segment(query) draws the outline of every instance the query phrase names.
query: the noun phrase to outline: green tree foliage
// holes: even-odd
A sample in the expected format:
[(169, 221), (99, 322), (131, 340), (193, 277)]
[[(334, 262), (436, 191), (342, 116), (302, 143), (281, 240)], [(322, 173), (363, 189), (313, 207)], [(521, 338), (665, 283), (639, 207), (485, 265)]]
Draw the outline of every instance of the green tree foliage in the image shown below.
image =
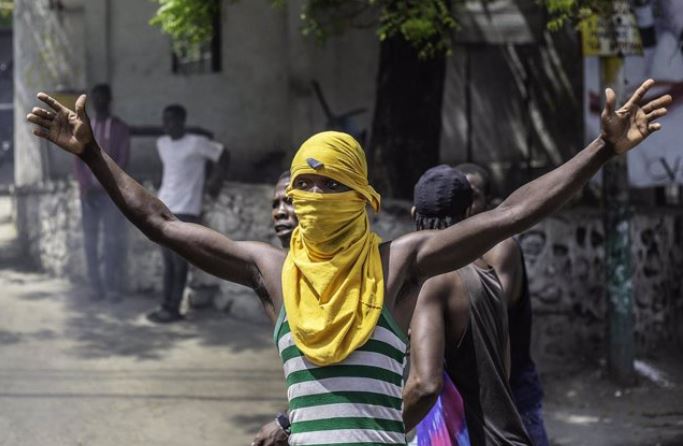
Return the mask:
[(597, 14), (608, 14), (612, 9), (613, 0), (539, 0), (546, 8), (549, 14), (548, 28), (552, 30), (557, 30), (567, 23), (575, 24), (579, 21), (590, 16)]
[(159, 8), (150, 22), (153, 25), (160, 26), (163, 31), (173, 37), (174, 41), (196, 44), (206, 42), (211, 38), (213, 18), (219, 11), (219, 2), (211, 0), (155, 0), (160, 4)]
[[(301, 16), (303, 24), (302, 29), (304, 35), (311, 35), (322, 41), (349, 28), (358, 27), (376, 27), (378, 38), (383, 41), (398, 34), (417, 49), (421, 58), (427, 58), (447, 54), (451, 52), (451, 32), (457, 25), (446, 0), (308, 0), (304, 4)], [(280, 5), (286, 0), (279, 0)]]
[(13, 0), (0, 0), (0, 27), (12, 27), (12, 14), (14, 6)]
[[(449, 53), (451, 49), (451, 32), (457, 25), (446, 0), (308, 0), (303, 3), (301, 15), (303, 33), (322, 41), (349, 28), (360, 27), (372, 27), (376, 29), (379, 39), (383, 41), (396, 35), (400, 35), (418, 50), (420, 57), (426, 58)], [(154, 0), (159, 2), (160, 6), (151, 23), (160, 27), (175, 40), (199, 43), (210, 39), (211, 18), (217, 11), (218, 5), (215, 1), (199, 0)], [(269, 0), (274, 6), (283, 6), (287, 0)]]
[(0, 17), (6, 17), (11, 15), (13, 10), (14, 4), (13, 0), (0, 0)]

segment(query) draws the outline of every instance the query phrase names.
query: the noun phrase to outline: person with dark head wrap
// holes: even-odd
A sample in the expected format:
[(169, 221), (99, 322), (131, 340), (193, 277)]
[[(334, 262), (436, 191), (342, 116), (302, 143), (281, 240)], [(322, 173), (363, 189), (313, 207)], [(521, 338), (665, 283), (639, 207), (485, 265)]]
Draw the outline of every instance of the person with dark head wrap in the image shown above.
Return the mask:
[[(516, 409), (508, 383), (509, 361), (509, 344), (506, 306), (500, 283), (495, 272), (482, 258), (463, 268), (428, 279), (421, 287), (411, 326), (410, 373), (404, 392), (404, 417), (408, 428), (421, 420), (416, 429), (418, 445), (436, 444), (433, 439), (448, 439), (448, 445), (532, 445)], [(443, 230), (465, 219), (472, 213), (473, 191), (465, 175), (453, 167), (441, 165), (426, 171), (415, 185), (413, 214), (418, 231), (434, 229)]]
[(414, 189), (414, 214), (417, 230), (432, 229), (444, 229), (464, 219), (472, 202), (472, 190), (465, 175), (452, 167), (445, 165), (440, 165), (426, 171), (418, 181)]

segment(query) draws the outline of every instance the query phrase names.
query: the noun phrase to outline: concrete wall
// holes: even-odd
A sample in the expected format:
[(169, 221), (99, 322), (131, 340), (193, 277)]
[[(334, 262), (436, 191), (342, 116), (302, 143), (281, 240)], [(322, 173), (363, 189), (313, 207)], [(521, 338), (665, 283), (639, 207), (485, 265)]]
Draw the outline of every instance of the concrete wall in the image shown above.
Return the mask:
[[(79, 194), (77, 186), (73, 181), (56, 181), (15, 189), (14, 216), (20, 239), (26, 253), (37, 266), (54, 275), (85, 283), (86, 275)], [(204, 224), (236, 240), (256, 240), (280, 246), (278, 239), (274, 235), (271, 220), (272, 185), (228, 183), (216, 200), (205, 199), (203, 214)], [(157, 294), (161, 292), (162, 265), (160, 249), (132, 225), (128, 224), (123, 229), (128, 233), (128, 247), (126, 263), (127, 274), (126, 285), (131, 294)], [(191, 267), (189, 286), (200, 300), (210, 299), (218, 308), (249, 319), (262, 320), (260, 305), (250, 289), (223, 281)], [(373, 219), (373, 228), (385, 239), (392, 239), (414, 229), (409, 217), (410, 207), (405, 203), (388, 200), (383, 203), (384, 211)], [(155, 188), (147, 182), (146, 187), (153, 192)]]
[[(534, 352), (538, 358), (599, 357), (603, 351), (606, 329), (603, 250), (604, 237), (600, 211), (588, 209), (572, 209), (549, 218), (520, 236), (521, 246), (525, 252), (535, 314)], [(634, 283), (637, 347), (641, 353), (651, 352), (655, 347), (683, 347), (683, 213), (647, 210), (636, 213), (633, 223), (633, 249), (636, 267)], [(78, 194), (74, 183), (58, 182), (17, 190), (16, 199), (19, 233), (33, 260), (50, 273), (79, 281), (84, 281), (84, 265)], [(270, 218), (271, 186), (229, 183), (215, 202), (206, 201), (203, 223), (238, 240), (259, 240), (279, 245), (272, 232)], [(251, 290), (216, 279), (194, 269), (190, 283), (200, 301), (208, 299), (221, 309), (241, 317), (262, 320), (260, 305)], [(128, 283), (131, 293), (159, 293), (161, 282), (161, 262), (159, 250), (136, 229), (129, 226)], [(373, 222), (374, 229), (386, 240), (414, 230), (407, 203), (388, 200), (383, 205), (383, 211)]]
[(58, 90), (81, 90), (87, 86), (85, 70), (85, 40), (82, 3), (78, 1), (72, 0), (64, 2), (69, 9), (69, 13), (57, 14), (48, 7), (49, 2), (25, 0), (16, 0), (13, 19), (14, 39), (14, 72), (15, 96), (14, 100), (15, 122), (15, 184), (20, 185), (33, 184), (42, 181), (45, 177), (52, 153), (47, 148), (45, 144), (32, 135), (32, 127), (25, 124), (25, 118), (37, 101), (34, 96), (40, 91), (52, 92)]
[[(114, 112), (132, 125), (159, 125), (162, 107), (173, 102), (185, 104), (189, 112), (189, 124), (207, 128), (234, 153), (231, 180), (268, 182), (277, 170), (286, 166), (295, 148), (309, 135), (325, 128), (325, 117), (309, 83), (318, 79), (333, 110), (339, 113), (364, 106), (368, 111), (358, 117), (358, 126), (369, 130), (374, 104), (379, 45), (374, 29), (350, 30), (321, 46), (300, 34), (301, 0), (289, 1), (281, 8), (274, 8), (266, 1), (222, 2), (222, 71), (218, 73), (186, 75), (172, 73), (171, 40), (149, 24), (157, 6), (155, 2), (135, 0), (68, 0), (62, 12), (46, 9), (47, 2), (17, 1), (16, 15), (17, 149), (17, 183), (22, 185), (68, 176), (73, 165), (63, 153), (40, 146), (23, 121), (37, 90), (81, 90), (100, 82), (110, 82), (114, 92)], [(441, 153), (442, 162), (461, 162), (467, 159), (467, 144), (471, 142), (473, 160), (491, 165), (500, 190), (509, 190), (572, 155), (581, 144), (581, 105), (576, 100), (581, 88), (580, 54), (576, 36), (569, 33), (544, 33), (527, 45), (473, 45), (459, 40), (448, 63), (444, 102)], [(135, 138), (129, 170), (137, 178), (158, 179), (162, 173), (153, 138)], [(471, 115), (467, 117), (466, 86), (468, 78), (471, 86)]]
[[(105, 0), (71, 1), (62, 13), (46, 9), (43, 2), (17, 0), (17, 77), (20, 105), (17, 109), (18, 134), (16, 147), (31, 160), (19, 160), (18, 185), (41, 181), (47, 169), (51, 178), (63, 178), (71, 172), (71, 160), (57, 151), (49, 151), (49, 162), (41, 161), (37, 145), (22, 120), (33, 104), (36, 90), (62, 88), (81, 90), (100, 82), (111, 82), (114, 94), (113, 111), (131, 125), (159, 125), (163, 107), (171, 103), (183, 103), (189, 111), (188, 123), (208, 129), (233, 152), (232, 180), (270, 181), (274, 178), (263, 178), (262, 161), (274, 152), (285, 152), (281, 166), (288, 166), (289, 156), (308, 135), (324, 129), (325, 117), (310, 85), (312, 79), (319, 81), (333, 110), (339, 112), (368, 106), (369, 112), (359, 117), (359, 123), (367, 128), (374, 99), (374, 85), (379, 44), (373, 30), (353, 30), (332, 39), (323, 48), (300, 34), (300, 2), (287, 2), (287, 7), (275, 8), (265, 1), (224, 2), (222, 13), (222, 72), (190, 75), (172, 74), (171, 40), (148, 23), (158, 5), (153, 2), (136, 0)], [(161, 170), (153, 137), (133, 140), (131, 172), (138, 178), (159, 177)], [(63, 40), (63, 46), (48, 46), (55, 55), (48, 60), (44, 56), (44, 49), (33, 35), (36, 29), (40, 37)], [(71, 55), (72, 42), (76, 50), (72, 60), (59, 60), (62, 55)], [(51, 60), (60, 61), (55, 68)]]

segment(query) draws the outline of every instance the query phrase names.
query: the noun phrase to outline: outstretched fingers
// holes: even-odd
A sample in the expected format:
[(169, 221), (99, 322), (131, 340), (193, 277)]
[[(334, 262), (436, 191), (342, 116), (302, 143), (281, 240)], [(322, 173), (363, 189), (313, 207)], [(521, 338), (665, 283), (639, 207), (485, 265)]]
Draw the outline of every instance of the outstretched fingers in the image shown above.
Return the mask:
[(650, 122), (666, 115), (668, 111), (666, 108), (662, 107), (655, 110), (647, 114), (646, 117), (647, 121)]
[(647, 114), (648, 114), (654, 110), (664, 107), (672, 103), (672, 95), (665, 95), (652, 100), (642, 107), (642, 111)]
[(648, 130), (651, 134), (652, 133), (661, 129), (661, 124), (659, 123), (652, 123), (648, 124)]
[(625, 105), (625, 107), (637, 106), (643, 98), (647, 92), (656, 82), (652, 79), (648, 79), (642, 83), (627, 102)]
[(608, 114), (612, 114), (614, 111), (616, 104), (616, 95), (614, 91), (610, 88), (606, 88), (605, 93), (606, 100), (605, 103), (605, 110)]
[(37, 125), (46, 129), (50, 128), (53, 122), (52, 120), (44, 117), (38, 114), (36, 114), (32, 112), (32, 113), (28, 114), (27, 117), (27, 121), (33, 124)]
[(78, 115), (78, 116), (82, 118), (86, 116), (86, 100), (87, 98), (85, 94), (81, 94), (78, 98), (75, 104), (75, 110)]
[(45, 103), (52, 108), (56, 112), (60, 112), (68, 109), (58, 101), (45, 93), (41, 92), (37, 96), (38, 99)]
[(41, 117), (48, 120), (52, 120), (56, 117), (55, 113), (49, 111), (38, 107), (34, 107), (31, 112), (33, 114)]

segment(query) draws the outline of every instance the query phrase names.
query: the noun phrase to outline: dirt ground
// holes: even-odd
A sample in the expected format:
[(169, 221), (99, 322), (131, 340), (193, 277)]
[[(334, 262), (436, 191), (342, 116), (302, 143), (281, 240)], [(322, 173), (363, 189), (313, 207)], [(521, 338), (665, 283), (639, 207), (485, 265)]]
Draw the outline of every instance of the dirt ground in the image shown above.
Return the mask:
[[(144, 315), (157, 301), (140, 295), (116, 305), (89, 302), (76, 285), (32, 271), (17, 250), (14, 230), (8, 219), (8, 199), (0, 199), (0, 339), (0, 445), (165, 445), (247, 445), (262, 422), (267, 422), (286, 405), (282, 373), (268, 326), (258, 326), (213, 312), (197, 312), (186, 322), (173, 326), (154, 326), (144, 320)], [(641, 362), (655, 379), (642, 378), (634, 388), (624, 389), (609, 382), (600, 361), (540, 364), (546, 394), (545, 420), (553, 446), (683, 446), (683, 352), (661, 352)]]
[(679, 352), (660, 352), (651, 358), (640, 360), (639, 365), (654, 371), (657, 382), (640, 374), (638, 384), (631, 388), (622, 388), (609, 381), (603, 361), (590, 363), (558, 364), (547, 365), (542, 376), (546, 395), (545, 406), (545, 420), (552, 444), (556, 446), (683, 446), (683, 354)]

